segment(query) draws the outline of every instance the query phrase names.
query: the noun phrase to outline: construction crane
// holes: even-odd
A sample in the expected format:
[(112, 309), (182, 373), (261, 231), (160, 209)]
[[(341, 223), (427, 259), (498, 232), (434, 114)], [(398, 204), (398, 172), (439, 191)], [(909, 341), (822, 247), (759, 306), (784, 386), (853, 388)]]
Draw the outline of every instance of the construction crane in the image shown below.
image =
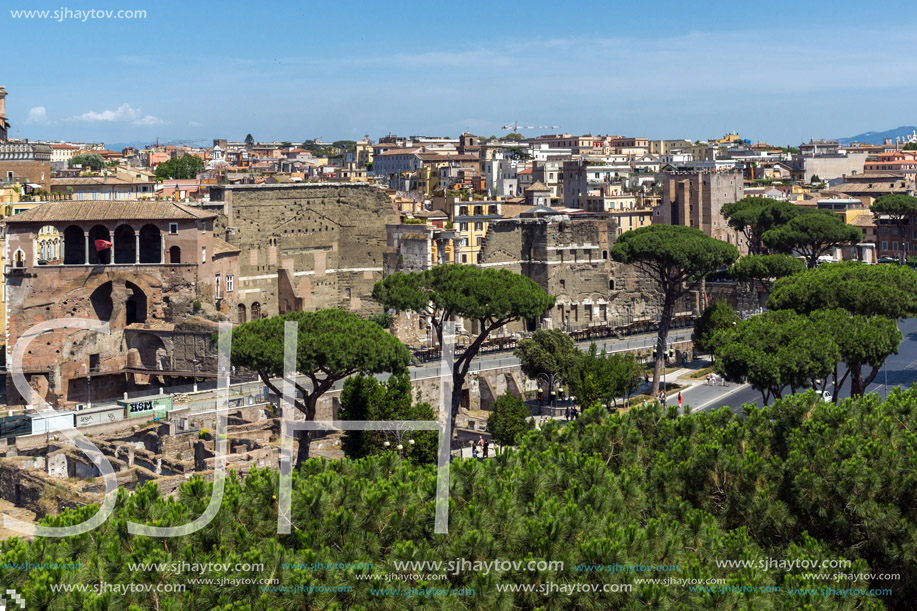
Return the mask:
[(557, 129), (561, 126), (553, 125), (519, 125), (519, 121), (515, 121), (509, 125), (505, 125), (500, 128), (503, 130), (510, 130), (514, 133), (518, 133), (518, 129)]

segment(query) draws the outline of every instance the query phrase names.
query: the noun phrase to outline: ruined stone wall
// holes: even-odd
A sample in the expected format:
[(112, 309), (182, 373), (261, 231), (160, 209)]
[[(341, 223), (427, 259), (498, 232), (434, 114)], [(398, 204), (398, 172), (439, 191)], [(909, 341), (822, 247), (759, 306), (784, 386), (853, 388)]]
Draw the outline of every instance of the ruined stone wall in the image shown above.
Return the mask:
[(304, 184), (300, 185), (248, 185), (227, 187), (212, 194), (225, 200), (224, 214), (216, 223), (216, 232), (242, 251), (239, 258), (240, 276), (238, 302), (243, 305), (250, 320), (253, 310), (263, 316), (277, 315), (280, 310), (277, 270), (282, 267), (288, 271), (296, 296), (301, 299), (303, 309), (344, 308), (362, 315), (377, 313), (382, 310), (371, 298), (372, 287), (382, 276), (384, 254), (394, 252), (386, 242), (386, 225), (398, 222), (389, 197), (383, 191), (367, 185), (351, 184)]
[[(187, 345), (187, 335), (199, 334), (195, 342), (207, 344), (213, 329), (198, 329), (187, 321), (207, 310), (195, 310), (194, 303), (200, 297), (196, 263), (129, 266), (39, 266), (27, 268), (25, 274), (11, 277), (8, 283), (8, 335), (10, 352), (24, 332), (35, 324), (60, 319), (87, 319), (109, 322), (109, 334), (66, 328), (52, 330), (33, 339), (24, 353), (22, 365), (31, 384), (43, 399), (58, 407), (88, 401), (86, 371), (115, 371), (129, 366), (163, 370), (192, 368), (184, 349), (177, 360), (173, 359), (173, 329), (179, 329), (178, 345)], [(122, 374), (93, 377), (93, 401), (117, 397), (126, 391), (136, 390), (151, 382), (148, 375), (135, 379)], [(15, 404), (23, 400), (9, 383), (8, 403)], [(136, 312), (137, 322), (128, 323), (131, 310)], [(202, 353), (213, 358), (212, 350)]]
[[(615, 263), (609, 254), (616, 234), (614, 221), (595, 219), (571, 219), (563, 214), (535, 219), (509, 219), (490, 224), (482, 249), (482, 266), (500, 268), (523, 274), (532, 279), (557, 298), (555, 307), (542, 318), (541, 325), (547, 328), (560, 328), (572, 331), (597, 326), (628, 324), (636, 319), (648, 316), (655, 319), (661, 314), (661, 295), (654, 281), (634, 267)], [(689, 296), (677, 305), (677, 311), (695, 311), (697, 298)], [(524, 324), (520, 322), (508, 327), (509, 332), (523, 331)]]

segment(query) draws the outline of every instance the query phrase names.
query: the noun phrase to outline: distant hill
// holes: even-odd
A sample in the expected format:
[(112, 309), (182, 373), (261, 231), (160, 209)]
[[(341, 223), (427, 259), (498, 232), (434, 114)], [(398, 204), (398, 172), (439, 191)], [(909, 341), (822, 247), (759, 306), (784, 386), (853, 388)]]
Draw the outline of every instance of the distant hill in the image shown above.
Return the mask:
[(871, 144), (883, 144), (886, 138), (891, 138), (893, 142), (897, 136), (909, 136), (915, 131), (917, 131), (917, 127), (913, 126), (902, 126), (891, 130), (880, 132), (865, 132), (852, 137), (842, 138), (837, 138), (837, 142), (842, 145), (854, 142), (859, 142)]

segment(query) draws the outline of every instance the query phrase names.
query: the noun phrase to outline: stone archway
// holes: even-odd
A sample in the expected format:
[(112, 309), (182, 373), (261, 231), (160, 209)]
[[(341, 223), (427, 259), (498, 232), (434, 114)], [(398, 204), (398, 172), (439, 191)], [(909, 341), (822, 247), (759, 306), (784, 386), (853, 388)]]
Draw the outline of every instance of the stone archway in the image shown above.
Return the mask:
[(158, 227), (151, 224), (147, 224), (142, 227), (140, 231), (140, 263), (162, 263), (162, 248), (161, 233)]
[(114, 304), (112, 298), (113, 285), (110, 280), (98, 286), (92, 293), (90, 297), (90, 301), (95, 315), (100, 321), (110, 321), (114, 308)]
[(114, 259), (116, 264), (131, 264), (136, 263), (136, 239), (134, 229), (129, 225), (124, 224), (117, 227), (114, 234)]
[(111, 243), (111, 236), (109, 230), (105, 227), (101, 225), (94, 225), (89, 232), (89, 263), (97, 265), (107, 265), (111, 263), (112, 248), (104, 243)]
[(168, 357), (168, 351), (162, 338), (151, 333), (141, 333), (131, 332), (128, 341), (128, 347), (129, 351), (136, 351), (139, 361), (143, 368), (160, 370), (167, 369), (171, 366)]
[(126, 324), (143, 323), (147, 321), (148, 300), (147, 296), (141, 288), (132, 282), (128, 281), (125, 287), (131, 291), (125, 303), (126, 317)]
[(81, 265), (86, 263), (85, 256), (85, 235), (81, 227), (74, 225), (69, 225), (64, 232), (64, 265)]

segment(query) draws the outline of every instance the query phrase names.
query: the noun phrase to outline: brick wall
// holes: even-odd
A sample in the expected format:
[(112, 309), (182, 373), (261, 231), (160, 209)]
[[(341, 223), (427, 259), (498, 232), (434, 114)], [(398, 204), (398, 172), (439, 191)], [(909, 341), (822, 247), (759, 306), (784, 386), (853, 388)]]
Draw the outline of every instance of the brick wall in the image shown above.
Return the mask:
[(309, 310), (334, 307), (349, 309), (363, 315), (378, 313), (381, 309), (371, 298), (372, 286), (381, 278), (384, 254), (394, 250), (386, 244), (386, 225), (398, 222), (389, 197), (382, 190), (366, 185), (305, 184), (301, 185), (254, 185), (234, 186), (214, 191), (213, 197), (225, 199), (224, 214), (218, 221), (217, 233), (241, 250), (237, 301), (244, 305), (250, 320), (253, 303), (257, 303), (262, 316), (277, 315), (281, 308), (278, 269), (286, 269), (295, 295), (286, 295), (288, 302), (295, 296), (302, 300), (302, 309)]

